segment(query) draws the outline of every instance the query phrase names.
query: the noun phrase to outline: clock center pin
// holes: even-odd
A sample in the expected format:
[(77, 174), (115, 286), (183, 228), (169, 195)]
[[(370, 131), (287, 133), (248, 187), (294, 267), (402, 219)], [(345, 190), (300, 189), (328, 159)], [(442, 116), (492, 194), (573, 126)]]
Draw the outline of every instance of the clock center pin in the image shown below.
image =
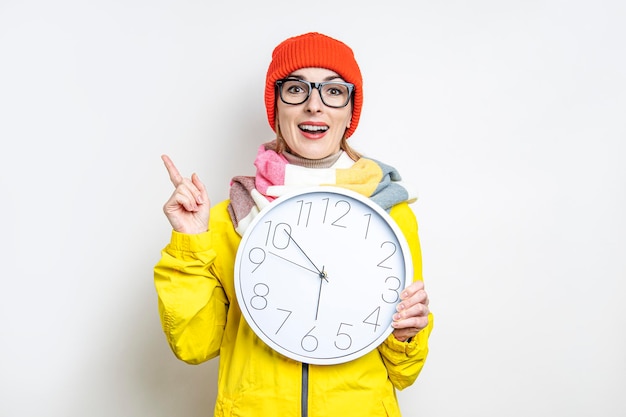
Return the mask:
[(322, 270), (319, 275), (320, 278), (325, 280), (328, 281), (328, 275), (326, 271)]

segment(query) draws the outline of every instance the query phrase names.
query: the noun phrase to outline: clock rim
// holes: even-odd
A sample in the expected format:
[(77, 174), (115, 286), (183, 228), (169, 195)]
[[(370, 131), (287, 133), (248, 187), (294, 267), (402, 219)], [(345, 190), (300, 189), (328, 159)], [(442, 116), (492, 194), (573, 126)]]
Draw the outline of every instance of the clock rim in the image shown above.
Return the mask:
[(320, 192), (327, 192), (346, 196), (357, 200), (376, 211), (386, 222), (393, 231), (400, 245), (404, 256), (405, 278), (401, 290), (412, 284), (414, 273), (412, 258), (409, 244), (403, 232), (388, 212), (370, 198), (350, 189), (330, 185), (326, 186), (317, 185), (298, 188), (281, 195), (260, 210), (247, 227), (239, 243), (235, 259), (234, 272), (234, 286), (238, 307), (246, 323), (258, 338), (274, 351), (288, 358), (304, 363), (316, 365), (332, 365), (346, 363), (366, 355), (378, 347), (395, 329), (390, 325), (382, 333), (366, 346), (358, 350), (339, 357), (310, 357), (295, 353), (283, 347), (268, 336), (257, 324), (244, 306), (248, 305), (244, 301), (240, 290), (241, 281), (239, 277), (239, 265), (245, 243), (257, 224), (262, 220), (266, 213), (272, 210), (283, 202), (302, 195)]

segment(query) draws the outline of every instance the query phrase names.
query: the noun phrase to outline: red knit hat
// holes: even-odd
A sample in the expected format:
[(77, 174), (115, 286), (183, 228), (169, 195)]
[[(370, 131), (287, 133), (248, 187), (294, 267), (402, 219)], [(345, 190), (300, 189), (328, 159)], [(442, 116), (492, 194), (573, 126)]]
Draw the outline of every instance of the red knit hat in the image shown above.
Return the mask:
[(269, 124), (275, 131), (275, 114), (276, 92), (275, 81), (284, 78), (296, 70), (308, 67), (315, 67), (328, 69), (337, 72), (345, 81), (355, 85), (355, 90), (353, 98), (353, 107), (351, 123), (345, 134), (346, 138), (351, 136), (357, 127), (361, 111), (363, 98), (361, 73), (351, 48), (337, 40), (319, 33), (313, 32), (286, 39), (274, 49), (266, 77), (265, 102)]

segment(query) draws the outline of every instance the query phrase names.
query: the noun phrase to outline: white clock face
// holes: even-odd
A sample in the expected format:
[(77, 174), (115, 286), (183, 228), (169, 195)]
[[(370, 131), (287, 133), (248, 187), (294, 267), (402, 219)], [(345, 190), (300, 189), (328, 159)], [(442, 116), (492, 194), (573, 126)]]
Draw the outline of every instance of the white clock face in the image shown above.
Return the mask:
[(407, 242), (396, 224), (384, 210), (370, 200), (354, 192), (333, 187), (315, 187), (276, 200), (258, 214), (245, 232), (238, 250), (235, 267), (235, 285), (237, 298), (246, 321), (260, 338), (277, 352), (299, 361), (314, 364), (335, 364), (352, 360), (376, 348), (392, 331), (391, 323), (402, 290), (411, 283), (413, 271)]

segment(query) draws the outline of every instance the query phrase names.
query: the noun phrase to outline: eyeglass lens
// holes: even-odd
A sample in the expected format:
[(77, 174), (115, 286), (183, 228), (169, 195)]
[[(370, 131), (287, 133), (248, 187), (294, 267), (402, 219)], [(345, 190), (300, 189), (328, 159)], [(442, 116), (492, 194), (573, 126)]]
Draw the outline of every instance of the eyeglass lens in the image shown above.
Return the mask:
[[(344, 107), (350, 101), (350, 90), (348, 86), (340, 83), (331, 83), (320, 83), (319, 88), (322, 102), (329, 107)], [(295, 105), (300, 104), (306, 101), (310, 94), (311, 85), (300, 80), (288, 80), (283, 81), (280, 85), (281, 89), (281, 98), (285, 103)]]

